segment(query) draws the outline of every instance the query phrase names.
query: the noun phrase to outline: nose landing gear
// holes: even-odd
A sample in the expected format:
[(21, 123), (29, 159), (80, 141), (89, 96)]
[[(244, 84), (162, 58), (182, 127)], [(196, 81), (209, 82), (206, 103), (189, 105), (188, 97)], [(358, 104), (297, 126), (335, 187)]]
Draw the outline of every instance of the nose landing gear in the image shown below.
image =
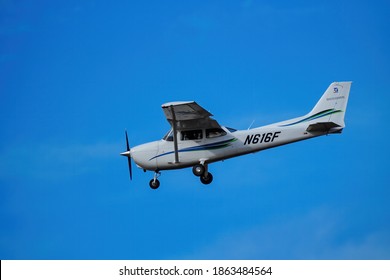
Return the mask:
[(159, 180), (157, 179), (161, 174), (157, 169), (154, 174), (154, 178), (150, 180), (149, 184), (150, 188), (155, 189), (159, 188), (160, 184)]

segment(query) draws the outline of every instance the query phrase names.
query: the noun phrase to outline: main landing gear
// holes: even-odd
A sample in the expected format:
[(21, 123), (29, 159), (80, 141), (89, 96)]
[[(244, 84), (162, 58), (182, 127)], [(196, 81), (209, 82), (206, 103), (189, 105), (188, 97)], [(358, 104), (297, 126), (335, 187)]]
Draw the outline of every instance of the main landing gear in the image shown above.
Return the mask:
[(211, 183), (213, 179), (213, 177), (211, 173), (209, 172), (208, 171), (207, 165), (203, 164), (198, 164), (194, 166), (192, 170), (194, 175), (201, 178), (200, 179), (201, 183), (206, 184), (206, 185)]

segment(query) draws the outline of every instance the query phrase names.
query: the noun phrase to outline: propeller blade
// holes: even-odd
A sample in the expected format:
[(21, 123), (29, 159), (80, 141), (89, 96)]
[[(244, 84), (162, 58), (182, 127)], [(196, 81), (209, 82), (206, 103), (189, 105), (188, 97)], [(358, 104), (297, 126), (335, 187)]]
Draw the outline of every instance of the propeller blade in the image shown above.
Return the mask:
[(127, 130), (125, 130), (126, 139), (126, 143), (127, 151), (130, 151), (130, 148), (128, 138)]
[(126, 142), (126, 148), (127, 148), (126, 152), (121, 153), (121, 155), (126, 156), (128, 160), (128, 164), (129, 170), (130, 180), (132, 180), (132, 167), (131, 154), (130, 150), (131, 151), (128, 138), (127, 130), (125, 130)]
[(131, 157), (128, 157), (128, 164), (129, 168), (130, 180), (132, 180), (132, 168)]

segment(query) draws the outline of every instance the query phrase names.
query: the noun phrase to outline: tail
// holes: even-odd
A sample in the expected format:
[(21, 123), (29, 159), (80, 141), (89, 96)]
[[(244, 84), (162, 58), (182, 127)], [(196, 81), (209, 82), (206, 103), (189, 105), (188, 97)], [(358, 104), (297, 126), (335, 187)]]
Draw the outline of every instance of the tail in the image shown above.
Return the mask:
[(333, 82), (328, 88), (312, 110), (307, 116), (307, 119), (310, 120), (310, 124), (307, 129), (308, 132), (317, 132), (340, 133), (345, 126), (344, 118), (346, 110), (350, 89), (352, 82)]

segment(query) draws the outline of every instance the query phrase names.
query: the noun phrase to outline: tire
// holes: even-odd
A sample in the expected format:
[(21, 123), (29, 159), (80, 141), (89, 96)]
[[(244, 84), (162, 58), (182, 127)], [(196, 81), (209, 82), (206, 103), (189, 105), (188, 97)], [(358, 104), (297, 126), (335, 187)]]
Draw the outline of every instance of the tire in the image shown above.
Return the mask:
[(198, 164), (194, 166), (192, 170), (194, 175), (200, 177), (198, 176), (202, 176), (205, 172), (205, 168), (202, 164)]
[(160, 184), (159, 180), (155, 179), (157, 180), (151, 179), (153, 180), (150, 180), (149, 184), (150, 188), (155, 189), (159, 188)]
[(213, 180), (213, 177), (211, 173), (207, 173), (209, 174), (205, 177), (206, 176), (201, 176), (200, 179), (201, 183), (205, 184), (206, 185), (210, 184)]

